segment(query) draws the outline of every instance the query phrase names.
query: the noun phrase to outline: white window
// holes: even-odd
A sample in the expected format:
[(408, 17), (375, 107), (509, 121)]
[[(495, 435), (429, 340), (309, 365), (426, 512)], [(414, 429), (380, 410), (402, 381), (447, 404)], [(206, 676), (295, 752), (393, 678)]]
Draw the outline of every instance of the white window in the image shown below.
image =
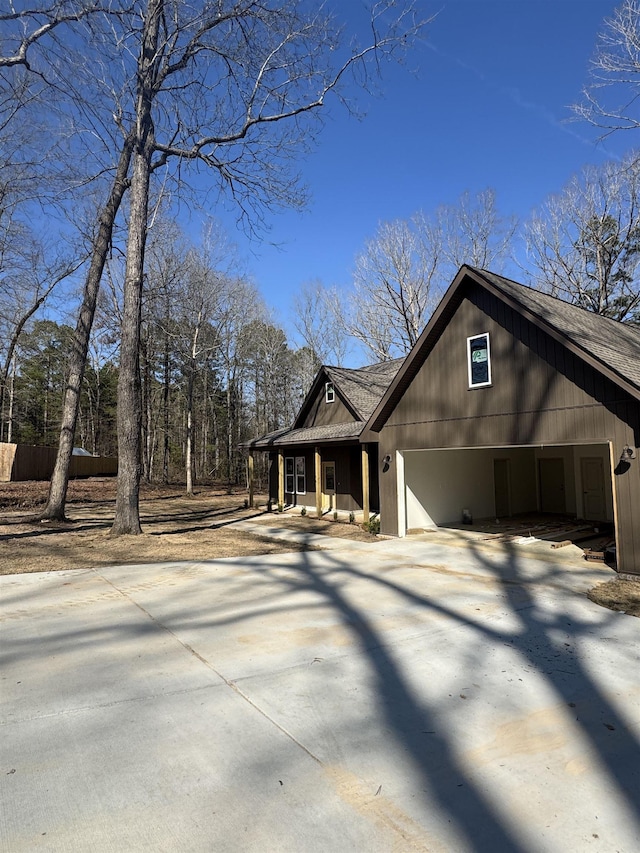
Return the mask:
[(468, 372), (468, 376), (469, 388), (475, 388), (487, 386), (491, 384), (491, 368), (489, 334), (483, 334), (467, 338)]
[(325, 399), (326, 403), (330, 403), (334, 402), (335, 398), (335, 393), (334, 386), (332, 382), (327, 382), (325, 385)]
[(285, 493), (291, 494), (295, 493), (294, 463), (294, 457), (285, 457)]
[(296, 494), (306, 494), (306, 480), (305, 457), (295, 457), (296, 483)]

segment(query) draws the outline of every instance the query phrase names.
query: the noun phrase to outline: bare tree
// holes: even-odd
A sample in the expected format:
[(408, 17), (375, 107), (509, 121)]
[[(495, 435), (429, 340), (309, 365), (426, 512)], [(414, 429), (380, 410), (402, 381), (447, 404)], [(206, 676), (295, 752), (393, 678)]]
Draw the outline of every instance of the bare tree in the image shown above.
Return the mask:
[[(20, 251), (22, 255), (20, 269), (0, 270), (3, 277), (0, 285), (0, 328), (4, 344), (0, 348), (2, 359), (0, 378), (0, 413), (4, 414), (6, 390), (15, 350), (19, 340), (27, 325), (45, 303), (57, 286), (77, 270), (83, 261), (70, 261), (64, 258), (45, 260), (42, 245), (21, 242)], [(0, 416), (0, 441), (3, 435), (2, 420)]]
[(144, 313), (146, 347), (144, 352), (145, 444), (144, 469), (147, 480), (152, 479), (154, 436), (155, 431), (151, 385), (154, 372), (153, 355), (151, 343), (155, 343), (160, 362), (156, 367), (160, 380), (160, 422), (159, 431), (162, 437), (162, 481), (169, 483), (169, 464), (171, 437), (171, 417), (170, 406), (174, 388), (173, 380), (176, 359), (174, 344), (178, 320), (175, 310), (182, 290), (189, 247), (184, 237), (175, 224), (164, 218), (156, 221), (152, 230), (148, 256)]
[(599, 168), (587, 168), (568, 183), (559, 195), (551, 197), (526, 226), (526, 239), (533, 280), (542, 289), (593, 312), (624, 321), (637, 321), (640, 317), (640, 160), (635, 155), (620, 163), (609, 163)]
[(314, 136), (303, 117), (315, 113), (352, 67), (366, 70), (365, 59), (394, 55), (420, 27), (411, 3), (403, 4), (395, 19), (385, 18), (391, 3), (376, 3), (371, 20), (373, 43), (349, 53), (336, 67), (331, 64), (331, 50), (338, 47), (334, 23), (322, 13), (306, 14), (295, 0), (274, 5), (238, 0), (223, 11), (215, 2), (204, 2), (192, 8), (167, 0), (147, 0), (139, 25), (132, 20), (126, 34), (139, 49), (127, 79), (136, 84), (129, 103), (135, 117), (135, 129), (121, 347), (118, 418), (119, 471), (113, 534), (140, 533), (138, 502), (140, 475), (140, 403), (139, 382), (140, 310), (151, 174), (172, 159), (203, 164), (215, 170), (236, 200), (254, 210), (278, 204), (300, 202), (296, 179), (289, 167), (290, 156)]
[(375, 360), (385, 360), (408, 353), (417, 340), (439, 299), (461, 265), (466, 263), (483, 268), (499, 268), (510, 254), (517, 223), (514, 217), (504, 217), (498, 212), (494, 190), (488, 189), (476, 194), (465, 192), (455, 204), (441, 205), (430, 216), (419, 211), (411, 219), (381, 223), (375, 236), (356, 259), (353, 295), (343, 299), (342, 316), (346, 318), (347, 329), (351, 335), (361, 342)]
[(228, 285), (220, 272), (214, 268), (206, 252), (197, 253), (190, 252), (184, 272), (184, 283), (178, 304), (174, 308), (178, 316), (177, 331), (184, 343), (182, 359), (186, 376), (186, 427), (185, 452), (186, 493), (193, 496), (194, 475), (193, 470), (194, 444), (194, 391), (196, 378), (202, 362), (207, 360), (209, 355), (220, 348), (219, 336), (215, 332), (215, 323), (221, 312), (221, 305)]
[(338, 290), (334, 287), (327, 288), (318, 280), (303, 283), (293, 300), (293, 325), (304, 343), (313, 355), (316, 370), (323, 364), (343, 365), (348, 349), (348, 339), (346, 329), (342, 319), (343, 306)]
[[(127, 185), (134, 135), (125, 129), (120, 116), (114, 128), (113, 109), (100, 111), (108, 102), (103, 95), (102, 86), (108, 76), (102, 73), (110, 61), (95, 44), (93, 22), (121, 14), (117, 4), (102, 4), (93, 0), (67, 0), (59, 3), (36, 3), (26, 8), (12, 6), (8, 12), (0, 12), (0, 22), (3, 27), (3, 50), (0, 60), (6, 113), (14, 124), (24, 122), (24, 110), (37, 104), (39, 121), (48, 116), (55, 127), (39, 150), (49, 151), (49, 162), (55, 162), (59, 194), (71, 199), (70, 212), (78, 208), (78, 190), (83, 190), (93, 178), (106, 185), (88, 253), (90, 258), (69, 366), (57, 459), (50, 486), (49, 499), (42, 518), (64, 518), (68, 474), (78, 413), (80, 393), (101, 277), (112, 242), (114, 224)], [(37, 173), (38, 159), (33, 157), (26, 172), (33, 179)], [(94, 74), (86, 74), (87, 63), (93, 65)], [(37, 148), (37, 140), (30, 139), (31, 148)]]
[(439, 270), (442, 263), (442, 240), (438, 229), (421, 214), (416, 214), (410, 221), (400, 220), (381, 224), (375, 237), (367, 243), (364, 250), (356, 259), (352, 310), (347, 321), (350, 333), (365, 346), (375, 360), (387, 360), (410, 351), (420, 334), (424, 325), (440, 294)]
[[(52, 189), (52, 181), (36, 150), (43, 137), (44, 129), (38, 118), (38, 101), (36, 93), (32, 92), (24, 79), (18, 79), (12, 89), (0, 80), (0, 412), (4, 413), (7, 381), (14, 351), (20, 337), (29, 322), (45, 304), (60, 284), (77, 270), (83, 263), (82, 253), (67, 239), (61, 248), (60, 243), (47, 234), (47, 229), (37, 227), (38, 218), (49, 213), (39, 199)], [(0, 440), (2, 436), (2, 416), (0, 416)]]
[(465, 263), (474, 266), (499, 272), (512, 251), (514, 238), (518, 225), (517, 219), (512, 216), (505, 217), (498, 210), (495, 190), (488, 188), (475, 194), (465, 191), (454, 205), (445, 205), (436, 210), (436, 217), (439, 221), (439, 230), (443, 240), (443, 255), (449, 267), (448, 274), (451, 278), (460, 266)]
[(636, 0), (624, 0), (611, 16), (605, 19), (603, 29), (599, 35), (595, 53), (591, 62), (590, 81), (583, 90), (583, 101), (573, 106), (574, 114), (603, 130), (605, 136), (617, 130), (636, 129), (640, 127), (640, 116), (637, 109), (637, 100), (640, 93), (640, 3)]

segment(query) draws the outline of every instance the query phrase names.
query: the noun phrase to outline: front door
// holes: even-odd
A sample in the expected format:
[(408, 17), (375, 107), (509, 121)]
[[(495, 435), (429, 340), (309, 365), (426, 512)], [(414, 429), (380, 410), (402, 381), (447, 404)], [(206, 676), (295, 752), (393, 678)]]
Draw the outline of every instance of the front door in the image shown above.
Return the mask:
[(564, 462), (563, 458), (544, 458), (539, 460), (540, 504), (540, 511), (546, 513), (562, 514), (566, 512)]
[(336, 508), (335, 498), (336, 490), (335, 462), (322, 462), (323, 504), (323, 511), (331, 510)]
[(583, 498), (583, 515), (586, 520), (601, 521), (606, 519), (605, 485), (603, 461), (601, 457), (582, 457), (581, 462), (581, 471)]

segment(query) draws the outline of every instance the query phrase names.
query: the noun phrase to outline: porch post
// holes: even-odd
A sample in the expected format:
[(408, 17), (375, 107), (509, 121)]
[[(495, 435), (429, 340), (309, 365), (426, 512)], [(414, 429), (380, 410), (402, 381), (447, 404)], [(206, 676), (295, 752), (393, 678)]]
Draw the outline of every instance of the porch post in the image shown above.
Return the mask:
[(278, 508), (284, 508), (284, 453), (282, 449), (278, 449)]
[(362, 499), (363, 521), (365, 523), (369, 522), (370, 508), (370, 489), (369, 466), (368, 444), (362, 444)]
[(321, 483), (322, 476), (321, 455), (319, 446), (314, 448), (315, 466), (315, 475), (316, 497), (316, 509), (317, 517), (322, 517), (322, 481)]
[(249, 502), (249, 507), (252, 508), (254, 507), (254, 457), (253, 450), (249, 450), (248, 463), (248, 480)]

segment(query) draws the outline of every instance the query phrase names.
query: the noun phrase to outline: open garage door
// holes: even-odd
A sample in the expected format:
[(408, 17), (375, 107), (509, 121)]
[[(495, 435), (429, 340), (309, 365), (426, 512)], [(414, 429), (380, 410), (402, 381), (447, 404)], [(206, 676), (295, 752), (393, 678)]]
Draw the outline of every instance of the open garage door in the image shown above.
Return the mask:
[(573, 518), (613, 523), (614, 519), (610, 447), (607, 443), (585, 445), (415, 450), (401, 452), (404, 464), (398, 466), (399, 476), (398, 491), (401, 535), (412, 529), (426, 529), (460, 523), (466, 517), (478, 521), (532, 513), (565, 514)]

